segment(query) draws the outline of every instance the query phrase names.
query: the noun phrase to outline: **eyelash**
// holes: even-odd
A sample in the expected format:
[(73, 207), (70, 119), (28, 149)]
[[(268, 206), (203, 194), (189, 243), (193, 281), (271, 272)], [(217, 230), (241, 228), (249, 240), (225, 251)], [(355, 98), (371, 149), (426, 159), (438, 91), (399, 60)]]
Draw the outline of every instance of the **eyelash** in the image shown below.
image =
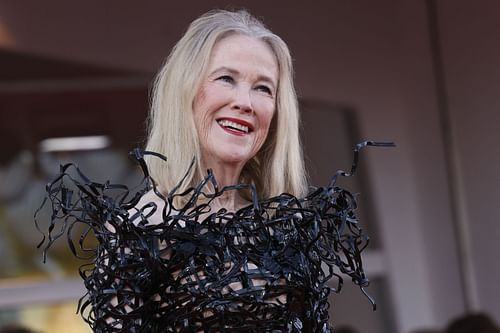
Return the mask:
[[(263, 92), (267, 94), (272, 96), (272, 89), (264, 85), (260, 85), (255, 88), (255, 89)], [(215, 80), (219, 80), (228, 83), (233, 83), (235, 82), (234, 78), (228, 75), (223, 75), (219, 77)]]
[(231, 76), (227, 75), (224, 75), (217, 78), (217, 80), (219, 80), (229, 83), (233, 83), (234, 81), (234, 80)]
[(262, 91), (267, 94), (272, 95), (272, 91), (269, 87), (262, 85), (260, 85), (256, 87), (256, 89)]

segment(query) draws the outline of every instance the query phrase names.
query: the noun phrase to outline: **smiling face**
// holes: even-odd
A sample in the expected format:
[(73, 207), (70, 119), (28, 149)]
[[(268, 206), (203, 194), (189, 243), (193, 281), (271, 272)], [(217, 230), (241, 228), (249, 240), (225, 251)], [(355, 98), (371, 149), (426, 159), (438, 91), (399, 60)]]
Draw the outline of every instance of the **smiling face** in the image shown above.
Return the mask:
[(269, 46), (265, 42), (248, 36), (235, 34), (222, 39), (213, 48), (205, 77), (203, 77), (193, 105), (194, 118), (200, 141), (204, 166), (212, 168), (218, 165), (231, 165), (242, 168), (244, 164), (257, 154), (266, 139), (275, 110), (277, 88), (278, 82), (278, 65), (274, 55)]

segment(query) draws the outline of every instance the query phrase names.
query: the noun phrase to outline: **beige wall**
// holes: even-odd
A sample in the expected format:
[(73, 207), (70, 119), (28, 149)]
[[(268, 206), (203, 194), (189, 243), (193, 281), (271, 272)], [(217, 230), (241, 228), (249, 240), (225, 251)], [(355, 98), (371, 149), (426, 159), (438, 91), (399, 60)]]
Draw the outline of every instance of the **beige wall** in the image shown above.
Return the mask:
[(460, 183), (463, 194), (462, 205), (473, 263), (472, 267), (475, 296), (474, 305), (481, 309), (488, 309), (500, 322), (500, 289), (496, 285), (500, 277), (500, 268), (498, 256), (500, 252), (500, 216), (498, 209), (500, 198), (500, 156), (499, 152), (500, 134), (498, 129), (500, 119), (500, 1), (483, 0), (475, 3), (463, 1), (456, 3), (449, 1), (440, 3), (439, 10), (443, 13), (440, 25), (443, 43), (443, 55), (451, 121), (454, 138), (454, 149), (456, 150)]

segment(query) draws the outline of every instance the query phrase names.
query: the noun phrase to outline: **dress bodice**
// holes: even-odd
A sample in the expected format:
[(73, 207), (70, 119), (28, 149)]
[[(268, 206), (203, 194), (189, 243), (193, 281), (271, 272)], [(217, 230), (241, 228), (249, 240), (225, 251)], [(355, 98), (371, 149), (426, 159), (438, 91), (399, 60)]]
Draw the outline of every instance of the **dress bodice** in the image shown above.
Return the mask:
[[(362, 288), (369, 285), (362, 268), (361, 253), (368, 241), (358, 224), (355, 213), (356, 200), (348, 191), (335, 185), (335, 179), (327, 186), (313, 189), (305, 198), (299, 198), (286, 194), (264, 200), (257, 200), (251, 185), (238, 185), (206, 194), (206, 185), (197, 186), (181, 194), (173, 193), (164, 195), (157, 191), (146, 169), (143, 185), (132, 193), (125, 186), (93, 183), (79, 172), (80, 178), (71, 177), (68, 169), (77, 167), (69, 164), (62, 169), (60, 176), (46, 188), (54, 212), (49, 231), (47, 250), (56, 238), (51, 232), (56, 224), (63, 223), (63, 229), (81, 223), (86, 226), (78, 242), (82, 249), (86, 237), (95, 237), (96, 243), (92, 261), (80, 269), (88, 293), (80, 300), (80, 311), (95, 332), (330, 332), (328, 297), (331, 291), (339, 291), (343, 275), (347, 276)], [(251, 204), (235, 212), (223, 210), (209, 212), (210, 202), (225, 191), (239, 190), (243, 187), (250, 189), (254, 199)], [(216, 183), (210, 172), (202, 184)], [(67, 187), (69, 183), (79, 189), (75, 193)], [(70, 236), (71, 250), (77, 252)], [(141, 163), (144, 155), (135, 153)], [(143, 200), (154, 193), (154, 200)], [(177, 204), (181, 195), (183, 204)], [(123, 191), (116, 196), (116, 189)], [(155, 223), (150, 222), (155, 215)]]

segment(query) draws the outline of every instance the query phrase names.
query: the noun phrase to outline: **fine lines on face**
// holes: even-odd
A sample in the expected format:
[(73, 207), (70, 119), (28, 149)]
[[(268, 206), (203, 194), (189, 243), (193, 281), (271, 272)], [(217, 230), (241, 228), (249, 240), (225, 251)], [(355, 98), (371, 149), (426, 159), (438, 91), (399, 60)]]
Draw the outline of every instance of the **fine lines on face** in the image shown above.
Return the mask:
[(200, 88), (195, 98), (193, 106), (194, 118), (200, 141), (204, 163), (209, 167), (219, 164), (233, 164), (241, 166), (257, 154), (266, 139), (275, 110), (278, 79), (278, 65), (275, 57), (269, 46), (263, 41), (247, 36), (235, 34), (222, 39), (214, 46), (210, 59), (206, 76), (202, 80)]

